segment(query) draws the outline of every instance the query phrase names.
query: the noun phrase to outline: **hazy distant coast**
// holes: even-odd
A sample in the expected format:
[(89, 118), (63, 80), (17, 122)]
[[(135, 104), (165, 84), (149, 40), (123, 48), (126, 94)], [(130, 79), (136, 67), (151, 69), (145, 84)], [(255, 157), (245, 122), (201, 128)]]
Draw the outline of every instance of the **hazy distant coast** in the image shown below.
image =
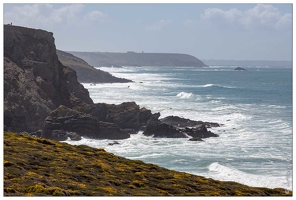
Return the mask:
[(202, 59), (202, 63), (203, 61), (206, 65), (213, 66), (245, 66), (243, 67), (250, 66), (259, 66), (276, 67), (292, 67), (292, 61), (279, 61), (261, 60), (228, 60), (210, 59)]
[(122, 53), (104, 52), (86, 52), (71, 51), (67, 52), (84, 60), (94, 67), (103, 67), (101, 66), (107, 67), (136, 66), (184, 66), (203, 67), (208, 66), (195, 57), (191, 55), (186, 54), (168, 53), (147, 53), (141, 52), (143, 53), (131, 52)]

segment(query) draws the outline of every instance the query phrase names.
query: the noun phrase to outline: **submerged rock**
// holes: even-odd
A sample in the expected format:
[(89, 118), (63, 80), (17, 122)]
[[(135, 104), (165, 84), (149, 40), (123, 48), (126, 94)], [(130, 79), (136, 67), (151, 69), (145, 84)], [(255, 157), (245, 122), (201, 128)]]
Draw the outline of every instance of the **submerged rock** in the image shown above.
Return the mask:
[(117, 141), (113, 141), (113, 142), (107, 144), (110, 145), (113, 146), (111, 145), (121, 144)]

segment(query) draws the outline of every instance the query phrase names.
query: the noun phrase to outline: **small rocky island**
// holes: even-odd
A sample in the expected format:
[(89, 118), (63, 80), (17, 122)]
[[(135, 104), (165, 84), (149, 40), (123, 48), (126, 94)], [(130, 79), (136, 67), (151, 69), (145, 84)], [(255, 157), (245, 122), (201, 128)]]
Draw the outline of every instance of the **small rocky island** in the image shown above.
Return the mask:
[(242, 71), (246, 71), (246, 69), (241, 67), (237, 67), (233, 70)]

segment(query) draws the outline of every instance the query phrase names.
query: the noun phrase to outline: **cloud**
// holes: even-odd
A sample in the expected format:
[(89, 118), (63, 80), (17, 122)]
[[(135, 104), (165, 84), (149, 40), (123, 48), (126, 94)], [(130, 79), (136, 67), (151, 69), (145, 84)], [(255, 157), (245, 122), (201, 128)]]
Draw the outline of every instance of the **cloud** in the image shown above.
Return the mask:
[(292, 14), (287, 13), (287, 14), (282, 15), (279, 10), (275, 7), (271, 5), (261, 4), (257, 4), (255, 7), (245, 11), (241, 11), (235, 8), (226, 11), (221, 9), (215, 8), (210, 8), (205, 10), (201, 16), (201, 20), (210, 22), (218, 26), (224, 26), (240, 28), (247, 30), (255, 29), (256, 28), (283, 29), (292, 28)]
[(59, 24), (64, 24), (73, 23), (79, 19), (79, 14), (82, 10), (84, 6), (81, 4), (76, 4), (66, 5), (62, 7), (58, 8), (53, 8), (53, 6), (49, 4), (31, 4), (29, 5), (25, 5), (15, 6), (11, 11), (4, 13), (4, 22), (7, 23), (13, 22), (12, 23), (17, 25), (37, 27), (42, 27)]
[(79, 17), (78, 18), (79, 13), (83, 10), (84, 6), (81, 4), (71, 4), (58, 9), (54, 10), (53, 11), (49, 18), (50, 19), (55, 19), (59, 21), (61, 23), (74, 23)]
[(92, 11), (88, 13), (84, 16), (84, 18), (85, 20), (97, 22), (103, 22), (107, 20), (108, 16), (105, 14), (99, 11)]
[(162, 20), (164, 19), (160, 20), (157, 22), (153, 24), (146, 26), (145, 29), (149, 31), (158, 31), (162, 29), (171, 23), (171, 21), (169, 20)]
[(198, 25), (198, 22), (194, 20), (187, 19), (183, 21), (183, 25), (187, 27), (194, 27)]

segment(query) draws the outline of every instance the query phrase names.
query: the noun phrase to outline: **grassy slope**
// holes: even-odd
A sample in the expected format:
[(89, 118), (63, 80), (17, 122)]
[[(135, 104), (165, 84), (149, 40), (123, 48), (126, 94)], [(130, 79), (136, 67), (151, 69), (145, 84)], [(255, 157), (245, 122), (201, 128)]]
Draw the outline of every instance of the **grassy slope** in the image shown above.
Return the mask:
[(284, 189), (273, 189), (249, 187), (244, 185), (233, 182), (224, 182), (162, 168), (152, 164), (146, 164), (141, 161), (131, 160), (116, 156), (101, 149), (92, 148), (84, 145), (76, 146), (45, 139), (35, 138), (30, 136), (4, 132), (4, 196), (29, 196), (76, 195), (119, 196), (135, 196), (139, 195), (152, 196), (172, 195), (177, 196), (187, 195), (202, 196), (255, 195), (273, 195), (277, 196), (286, 194)]
[(86, 62), (83, 60), (79, 58), (74, 56), (71, 54), (58, 50), (57, 49), (57, 53), (59, 60), (64, 64), (62, 65), (69, 66), (74, 66), (78, 67), (85, 68), (92, 70), (97, 70), (91, 66)]

